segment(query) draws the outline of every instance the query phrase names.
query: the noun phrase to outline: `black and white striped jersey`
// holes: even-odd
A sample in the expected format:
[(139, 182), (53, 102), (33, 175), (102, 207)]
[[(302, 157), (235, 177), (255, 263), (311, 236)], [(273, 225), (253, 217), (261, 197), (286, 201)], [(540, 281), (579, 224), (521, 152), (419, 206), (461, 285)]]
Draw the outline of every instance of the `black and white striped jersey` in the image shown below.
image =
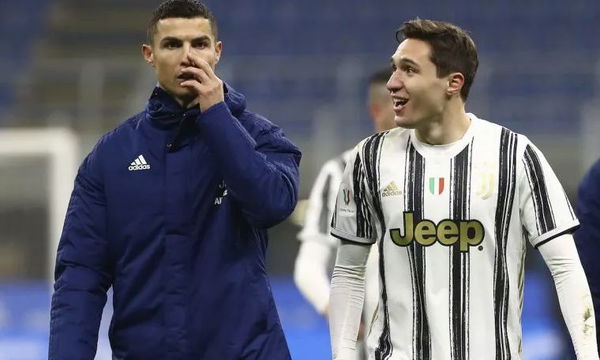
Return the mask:
[(347, 150), (339, 156), (328, 161), (323, 165), (314, 183), (310, 193), (306, 209), (304, 224), (302, 229), (298, 234), (299, 241), (317, 241), (332, 247), (337, 247), (339, 240), (330, 236), (330, 230), (331, 219), (335, 205), (335, 201), (344, 170), (353, 150)]
[(378, 313), (368, 339), (372, 359), (467, 360), (496, 359), (521, 359), (521, 312), (523, 296), (524, 261), (527, 240), (535, 247), (577, 227), (578, 223), (564, 191), (547, 161), (538, 149), (524, 136), (470, 114), (471, 125), (461, 140), (448, 145), (432, 146), (417, 141), (414, 130), (395, 129), (371, 136), (357, 145), (345, 170), (332, 221), (332, 236), (362, 243), (377, 243), (379, 253), (380, 296)]

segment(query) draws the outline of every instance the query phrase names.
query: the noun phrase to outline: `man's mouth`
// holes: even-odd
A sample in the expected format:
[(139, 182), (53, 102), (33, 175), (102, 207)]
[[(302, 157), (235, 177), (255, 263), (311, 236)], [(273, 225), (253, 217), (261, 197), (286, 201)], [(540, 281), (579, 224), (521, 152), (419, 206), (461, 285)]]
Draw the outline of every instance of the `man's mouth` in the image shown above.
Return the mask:
[(188, 73), (183, 73), (178, 76), (177, 75), (177, 79), (182, 80), (187, 80), (192, 79), (194, 78), (192, 74)]
[(409, 100), (408, 98), (398, 97), (394, 97), (393, 100), (394, 109), (397, 110), (399, 110), (407, 104)]

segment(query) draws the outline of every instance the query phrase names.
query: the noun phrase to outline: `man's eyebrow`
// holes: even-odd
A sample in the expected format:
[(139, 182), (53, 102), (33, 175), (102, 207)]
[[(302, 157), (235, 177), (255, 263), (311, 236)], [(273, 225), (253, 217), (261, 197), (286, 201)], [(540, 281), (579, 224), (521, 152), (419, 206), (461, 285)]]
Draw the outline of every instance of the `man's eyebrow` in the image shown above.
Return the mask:
[[(167, 36), (163, 38), (162, 38), (160, 42), (162, 43), (170, 41), (174, 41), (181, 42), (184, 40), (182, 39), (177, 37), (171, 36)], [(193, 42), (206, 41), (211, 41), (211, 38), (207, 35), (203, 35), (192, 39), (191, 41)]]
[(210, 43), (211, 39), (208, 35), (202, 35), (202, 36), (194, 38), (194, 39), (191, 40), (193, 41), (209, 41)]
[[(414, 66), (419, 67), (419, 64), (415, 62), (415, 61), (408, 58), (400, 58), (402, 59), (398, 60), (398, 63), (409, 64)], [(396, 64), (395, 61), (394, 57), (391, 57), (390, 59), (390, 63), (393, 67)]]
[(173, 41), (181, 42), (181, 39), (175, 37), (169, 36), (162, 38), (160, 42), (162, 43), (166, 42)]
[(403, 58), (399, 60), (399, 63), (409, 64), (415, 66), (415, 67), (419, 67), (419, 64), (418, 64), (414, 61), (408, 58)]

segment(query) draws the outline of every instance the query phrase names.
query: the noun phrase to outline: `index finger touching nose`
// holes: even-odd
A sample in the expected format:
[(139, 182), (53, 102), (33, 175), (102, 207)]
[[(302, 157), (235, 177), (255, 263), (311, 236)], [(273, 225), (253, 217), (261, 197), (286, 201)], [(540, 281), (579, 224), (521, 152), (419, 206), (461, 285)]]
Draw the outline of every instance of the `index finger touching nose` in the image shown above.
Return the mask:
[(201, 57), (195, 54), (188, 54), (188, 59), (192, 64), (192, 66), (196, 67), (202, 70), (211, 78), (215, 78), (216, 76), (215, 72), (207, 61)]
[(196, 67), (197, 67), (201, 68), (205, 66), (210, 67), (210, 66), (206, 60), (196, 54), (192, 53), (188, 53), (187, 58), (188, 56), (188, 61), (189, 61)]

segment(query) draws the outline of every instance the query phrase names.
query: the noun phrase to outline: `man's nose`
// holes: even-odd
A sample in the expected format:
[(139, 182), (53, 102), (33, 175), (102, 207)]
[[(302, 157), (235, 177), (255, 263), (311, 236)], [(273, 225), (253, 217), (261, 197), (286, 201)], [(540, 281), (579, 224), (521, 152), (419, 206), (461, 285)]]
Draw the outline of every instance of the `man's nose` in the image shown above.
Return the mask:
[(191, 62), (189, 60), (189, 56), (188, 56), (191, 52), (191, 48), (190, 44), (184, 43), (182, 47), (182, 57), (181, 62), (182, 64), (187, 66), (191, 65)]
[(401, 87), (401, 80), (397, 73), (399, 72), (395, 71), (394, 71), (386, 84), (386, 88), (391, 92), (395, 91)]

